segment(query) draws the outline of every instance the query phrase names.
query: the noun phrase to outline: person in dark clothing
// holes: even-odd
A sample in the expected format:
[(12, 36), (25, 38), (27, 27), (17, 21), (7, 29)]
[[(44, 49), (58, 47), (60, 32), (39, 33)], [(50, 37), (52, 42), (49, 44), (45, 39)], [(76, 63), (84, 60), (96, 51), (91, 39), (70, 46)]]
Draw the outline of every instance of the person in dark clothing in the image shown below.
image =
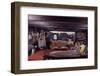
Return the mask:
[(45, 33), (45, 34), (46, 46), (47, 49), (50, 49), (50, 45), (51, 43), (49, 35), (49, 32)]

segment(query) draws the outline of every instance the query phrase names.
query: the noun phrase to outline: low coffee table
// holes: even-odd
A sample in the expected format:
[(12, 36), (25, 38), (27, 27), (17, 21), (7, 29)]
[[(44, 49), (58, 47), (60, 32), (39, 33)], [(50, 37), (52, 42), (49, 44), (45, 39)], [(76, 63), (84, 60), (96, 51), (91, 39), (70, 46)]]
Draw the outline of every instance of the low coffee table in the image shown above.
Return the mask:
[(49, 52), (47, 56), (45, 57), (48, 59), (68, 59), (81, 58), (80, 54), (75, 51), (77, 50), (69, 50), (67, 51), (55, 51)]

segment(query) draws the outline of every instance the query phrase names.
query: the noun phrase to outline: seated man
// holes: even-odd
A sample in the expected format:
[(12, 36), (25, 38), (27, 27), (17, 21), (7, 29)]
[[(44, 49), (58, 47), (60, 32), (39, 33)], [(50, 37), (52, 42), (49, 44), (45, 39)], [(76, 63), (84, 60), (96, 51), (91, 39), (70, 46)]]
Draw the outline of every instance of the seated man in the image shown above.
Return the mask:
[(70, 39), (69, 38), (67, 44), (69, 45), (73, 45), (75, 43)]
[(74, 41), (71, 40), (73, 39), (68, 39), (67, 44), (67, 46), (70, 50), (73, 45), (74, 47)]

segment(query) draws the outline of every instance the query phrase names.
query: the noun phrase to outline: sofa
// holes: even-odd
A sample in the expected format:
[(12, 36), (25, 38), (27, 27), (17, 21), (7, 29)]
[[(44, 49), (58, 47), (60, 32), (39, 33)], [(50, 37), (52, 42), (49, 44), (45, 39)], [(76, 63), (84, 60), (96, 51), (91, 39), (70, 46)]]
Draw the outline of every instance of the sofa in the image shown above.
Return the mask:
[(53, 50), (67, 50), (68, 49), (67, 45), (67, 41), (59, 40), (52, 40), (51, 43), (50, 48)]

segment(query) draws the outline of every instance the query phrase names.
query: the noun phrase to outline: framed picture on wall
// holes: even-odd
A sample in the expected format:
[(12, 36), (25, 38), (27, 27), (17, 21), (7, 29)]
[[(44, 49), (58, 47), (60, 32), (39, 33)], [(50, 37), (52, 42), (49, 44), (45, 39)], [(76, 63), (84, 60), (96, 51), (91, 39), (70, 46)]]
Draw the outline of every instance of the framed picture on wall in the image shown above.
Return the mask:
[(34, 73), (47, 72), (66, 71), (78, 70), (95, 69), (97, 68), (97, 7), (91, 6), (85, 6), (71, 5), (51, 4), (38, 3), (18, 2), (13, 2), (11, 5), (11, 72), (16, 74), (25, 73)]

